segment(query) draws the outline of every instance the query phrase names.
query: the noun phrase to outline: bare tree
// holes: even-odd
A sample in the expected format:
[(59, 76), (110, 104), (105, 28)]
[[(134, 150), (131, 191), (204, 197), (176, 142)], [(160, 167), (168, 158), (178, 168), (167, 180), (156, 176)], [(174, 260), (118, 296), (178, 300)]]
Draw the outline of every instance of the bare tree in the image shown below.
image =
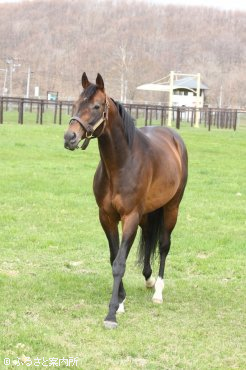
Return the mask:
[[(30, 83), (30, 95), (34, 94), (34, 86), (40, 86), (41, 95), (45, 95), (47, 90), (58, 90), (61, 97), (75, 96), (81, 89), (80, 80), (81, 74), (85, 69), (92, 80), (98, 71), (104, 75), (108, 90), (117, 100), (131, 100), (136, 98), (136, 86), (142, 83), (160, 79), (172, 70), (190, 73), (200, 72), (209, 89), (207, 99), (211, 105), (246, 106), (246, 12), (223, 11), (205, 7), (193, 7), (152, 5), (145, 2), (118, 2), (111, 0), (102, 1), (96, 0), (89, 1), (84, 0), (60, 1), (47, 0), (40, 2), (25, 2), (17, 4), (0, 4), (0, 70), (6, 70), (6, 57), (12, 57), (22, 59), (21, 66), (13, 75), (13, 92), (17, 95), (25, 95), (27, 69), (30, 65), (33, 73)], [(155, 94), (152, 99), (157, 99)]]

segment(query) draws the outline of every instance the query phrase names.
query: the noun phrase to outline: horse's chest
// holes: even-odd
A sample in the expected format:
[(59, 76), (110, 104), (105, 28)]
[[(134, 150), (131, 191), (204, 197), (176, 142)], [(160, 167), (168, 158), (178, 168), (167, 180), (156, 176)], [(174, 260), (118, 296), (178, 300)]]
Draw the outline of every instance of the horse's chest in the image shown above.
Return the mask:
[(127, 208), (128, 210), (129, 206), (126, 201), (125, 198), (123, 198), (121, 194), (113, 194), (111, 198), (111, 206), (116, 210), (119, 215), (121, 215), (125, 214), (126, 210)]
[(132, 208), (134, 208), (136, 203), (135, 194), (137, 194), (133, 192), (128, 189), (121, 186), (113, 186), (109, 184), (107, 188), (107, 191), (104, 191), (104, 197), (99, 200), (101, 201), (97, 204), (101, 207), (109, 214), (113, 212), (115, 213), (115, 212), (120, 216), (131, 212)]
[(121, 216), (129, 213), (139, 205), (141, 205), (142, 201), (143, 186), (146, 181), (139, 181), (139, 176), (137, 176), (135, 172), (125, 171), (120, 171), (114, 176), (106, 176), (105, 173), (101, 173), (96, 179), (96, 192), (94, 186), (94, 191), (99, 207), (104, 209), (107, 213), (116, 212)]

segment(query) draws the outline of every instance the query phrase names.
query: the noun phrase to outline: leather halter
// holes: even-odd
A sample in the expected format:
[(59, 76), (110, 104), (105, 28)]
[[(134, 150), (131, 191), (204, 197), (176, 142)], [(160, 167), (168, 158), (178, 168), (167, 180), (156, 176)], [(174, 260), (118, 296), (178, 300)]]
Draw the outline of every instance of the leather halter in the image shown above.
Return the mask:
[[(107, 97), (106, 96), (105, 107), (105, 108), (102, 114), (102, 117), (94, 124), (93, 125), (88, 123), (83, 122), (79, 116), (75, 116), (71, 117), (69, 124), (70, 126), (72, 122), (73, 121), (77, 121), (84, 130), (86, 134), (84, 142), (81, 147), (82, 150), (85, 150), (89, 144), (90, 140), (96, 138), (100, 137), (104, 131), (106, 124), (108, 120), (109, 102)], [(95, 130), (102, 125), (103, 123), (103, 128), (100, 134), (101, 135), (95, 136), (94, 134)]]

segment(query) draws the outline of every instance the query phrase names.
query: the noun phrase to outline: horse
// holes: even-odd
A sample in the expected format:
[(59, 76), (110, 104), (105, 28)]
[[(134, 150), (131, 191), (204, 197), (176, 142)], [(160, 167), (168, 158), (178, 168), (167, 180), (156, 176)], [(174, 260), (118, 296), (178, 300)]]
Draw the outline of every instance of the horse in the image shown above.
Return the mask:
[[(186, 186), (188, 174), (188, 157), (185, 145), (180, 136), (171, 128), (155, 126), (149, 126), (137, 128), (133, 119), (122, 104), (109, 97), (106, 93), (102, 76), (98, 72), (95, 84), (90, 82), (84, 71), (81, 80), (83, 90), (78, 99), (74, 104), (74, 114), (64, 135), (64, 148), (74, 151), (82, 141), (81, 149), (85, 150), (92, 139), (97, 139), (100, 156), (100, 160), (94, 176), (93, 189), (99, 211), (99, 219), (109, 244), (110, 256), (113, 278), (113, 287), (107, 315), (104, 320), (105, 328), (113, 329), (117, 327), (116, 312), (124, 312), (124, 303), (126, 295), (122, 280), (126, 269), (126, 261), (138, 229), (140, 226), (139, 258), (143, 265), (143, 273), (146, 287), (154, 288), (153, 303), (163, 303), (164, 274), (166, 258), (169, 252), (171, 241), (171, 234), (176, 224), (179, 207)], [(160, 260), (158, 276), (156, 280), (152, 275), (151, 263), (158, 246)], [(122, 225), (122, 236), (120, 242), (118, 228), (120, 221)]]

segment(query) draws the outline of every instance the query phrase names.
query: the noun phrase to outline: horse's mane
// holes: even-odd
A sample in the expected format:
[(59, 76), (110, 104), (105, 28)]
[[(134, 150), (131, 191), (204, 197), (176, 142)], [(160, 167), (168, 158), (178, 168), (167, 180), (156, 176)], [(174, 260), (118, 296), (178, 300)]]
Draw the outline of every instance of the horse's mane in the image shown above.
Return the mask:
[(123, 106), (122, 104), (117, 101), (114, 101), (111, 97), (111, 99), (114, 103), (116, 106), (121, 118), (122, 118), (122, 124), (125, 136), (129, 147), (132, 147), (132, 144), (133, 142), (136, 129), (135, 125), (135, 121), (131, 116), (126, 110)]

